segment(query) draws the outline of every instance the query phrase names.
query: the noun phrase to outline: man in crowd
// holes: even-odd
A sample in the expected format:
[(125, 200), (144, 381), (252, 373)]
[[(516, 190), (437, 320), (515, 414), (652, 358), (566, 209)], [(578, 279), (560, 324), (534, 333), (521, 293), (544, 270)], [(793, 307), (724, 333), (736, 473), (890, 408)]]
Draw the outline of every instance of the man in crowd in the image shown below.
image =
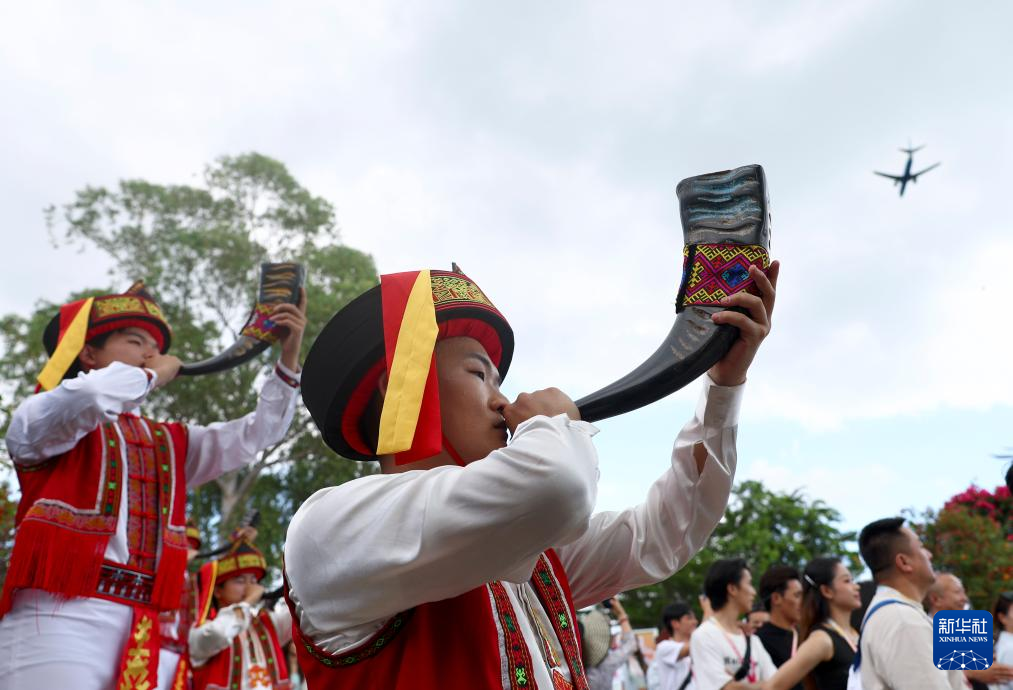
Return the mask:
[[(756, 630), (756, 635), (761, 641), (776, 666), (780, 667), (796, 654), (798, 647), (798, 632), (797, 628), (801, 615), (802, 587), (799, 574), (796, 569), (786, 565), (773, 565), (760, 578), (760, 597), (763, 605), (770, 615), (770, 619)], [(801, 684), (797, 684), (791, 690), (803, 690)]]
[[(923, 603), (928, 616), (934, 620), (936, 614), (941, 611), (955, 610), (959, 611), (968, 608), (969, 600), (961, 580), (954, 574), (947, 572), (939, 572)], [(996, 685), (1013, 680), (1013, 667), (1006, 664), (995, 663), (987, 670), (965, 670), (964, 673), (974, 690), (986, 690), (986, 685)]]
[(753, 690), (762, 688), (762, 682), (774, 676), (776, 668), (763, 645), (755, 635), (747, 637), (742, 632), (738, 621), (751, 609), (756, 592), (752, 584), (751, 573), (744, 559), (724, 559), (713, 562), (705, 578), (704, 590), (714, 610), (713, 615), (702, 623), (690, 639), (690, 652), (696, 690)]
[(658, 681), (658, 690), (690, 690), (694, 688), (692, 681), (690, 649), (690, 639), (697, 627), (698, 621), (692, 608), (686, 602), (676, 602), (666, 607), (662, 614), (661, 630), (667, 632), (668, 638), (658, 643), (656, 649), (652, 666)]
[(860, 553), (878, 586), (862, 627), (860, 642), (860, 671), (864, 690), (966, 690), (963, 674), (958, 670), (942, 671), (933, 664), (933, 645), (932, 620), (922, 609), (922, 603), (935, 580), (930, 554), (913, 531), (904, 525), (904, 518), (898, 517), (878, 520), (865, 526), (859, 536)]

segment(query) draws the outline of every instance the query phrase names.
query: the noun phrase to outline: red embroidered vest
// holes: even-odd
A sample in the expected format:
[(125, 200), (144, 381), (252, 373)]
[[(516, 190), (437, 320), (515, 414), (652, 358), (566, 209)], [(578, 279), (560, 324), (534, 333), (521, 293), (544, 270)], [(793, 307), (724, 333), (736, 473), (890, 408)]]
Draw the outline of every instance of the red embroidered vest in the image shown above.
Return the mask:
[(117, 422), (104, 424), (82, 438), (73, 449), (31, 467), (16, 466), (22, 494), (15, 520), (17, 532), (0, 603), (0, 617), (10, 609), (15, 589), (38, 588), (65, 598), (97, 596), (107, 543), (116, 530), (124, 481), (129, 482), (128, 544), (131, 556), (126, 568), (152, 576), (150, 589), (144, 595), (152, 609), (169, 610), (179, 606), (186, 564), (185, 508), (186, 490), (184, 467), (187, 449), (187, 434), (185, 424), (158, 423), (131, 415), (121, 415)]
[(249, 645), (253, 636), (257, 638), (265, 653), (267, 668), (252, 665), (253, 653), (247, 648), (247, 657), (250, 661), (247, 672), (251, 674), (259, 674), (261, 683), (269, 680), (272, 690), (287, 690), (292, 687), (288, 677), (287, 667), (274, 624), (266, 611), (262, 611), (252, 621), (245, 635), (240, 635), (233, 639), (232, 644), (200, 667), (193, 667), (194, 690), (207, 690), (211, 688), (238, 688), (242, 686), (243, 662), (243, 643)]
[[(353, 649), (338, 655), (326, 653), (301, 634), (293, 608), (294, 636), (300, 666), (311, 690), (491, 690), (495, 689), (530, 690), (534, 688), (533, 664), (542, 662), (526, 646), (513, 608), (501, 583), (494, 582), (446, 600), (424, 604), (392, 618), (375, 634)], [(567, 681), (557, 674), (550, 690), (587, 690), (573, 605), (565, 572), (554, 552), (549, 550), (539, 559), (530, 583), (549, 617), (564, 654), (572, 680)]]

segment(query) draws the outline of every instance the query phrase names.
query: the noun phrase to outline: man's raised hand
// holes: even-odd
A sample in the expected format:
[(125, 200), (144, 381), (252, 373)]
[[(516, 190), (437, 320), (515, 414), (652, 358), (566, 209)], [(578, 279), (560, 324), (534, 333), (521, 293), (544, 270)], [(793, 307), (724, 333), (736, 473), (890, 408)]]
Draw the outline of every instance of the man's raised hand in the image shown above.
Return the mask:
[(574, 402), (564, 393), (556, 388), (548, 388), (531, 393), (521, 393), (514, 402), (505, 406), (501, 412), (512, 435), (521, 423), (532, 417), (539, 415), (550, 417), (565, 414), (572, 419), (579, 420), (580, 414)]
[(716, 313), (712, 317), (713, 323), (736, 326), (739, 330), (739, 336), (725, 356), (708, 371), (714, 383), (721, 386), (735, 386), (745, 382), (748, 369), (752, 362), (760, 345), (771, 330), (771, 318), (775, 302), (777, 281), (781, 262), (774, 260), (766, 274), (756, 266), (750, 267), (749, 274), (761, 292), (760, 297), (744, 291), (721, 300), (721, 305), (725, 307), (739, 307), (745, 309), (746, 313), (728, 310)]

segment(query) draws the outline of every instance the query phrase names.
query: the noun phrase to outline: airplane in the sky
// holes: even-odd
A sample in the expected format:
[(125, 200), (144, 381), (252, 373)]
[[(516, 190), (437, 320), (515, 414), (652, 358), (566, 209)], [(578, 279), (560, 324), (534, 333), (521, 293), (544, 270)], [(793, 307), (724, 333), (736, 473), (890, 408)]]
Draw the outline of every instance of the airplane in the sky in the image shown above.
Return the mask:
[(906, 164), (903, 174), (898, 176), (877, 171), (872, 171), (876, 174), (893, 180), (895, 185), (900, 185), (899, 195), (903, 196), (906, 186), (908, 182), (917, 182), (917, 178), (921, 175), (933, 169), (942, 163), (938, 162), (916, 173), (911, 172), (913, 161), (913, 154), (922, 149), (924, 145), (912, 149), (909, 142), (909, 148), (900, 148), (900, 151), (908, 154), (908, 158)]

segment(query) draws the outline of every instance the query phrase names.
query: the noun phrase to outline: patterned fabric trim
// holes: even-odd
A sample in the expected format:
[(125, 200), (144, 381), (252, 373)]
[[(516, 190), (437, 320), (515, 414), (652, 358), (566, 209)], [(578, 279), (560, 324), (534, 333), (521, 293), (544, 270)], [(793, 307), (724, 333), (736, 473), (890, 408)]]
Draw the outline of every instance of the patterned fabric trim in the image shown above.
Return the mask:
[(138, 605), (151, 606), (152, 594), (155, 578), (153, 573), (147, 573), (115, 563), (107, 561), (102, 565), (95, 593), (96, 597), (132, 606)]
[(279, 340), (279, 334), (277, 331), (275, 322), (270, 318), (273, 310), (276, 305), (270, 304), (258, 303), (254, 308), (246, 324), (242, 330), (241, 335), (250, 337), (260, 341), (273, 344)]
[(233, 640), (229, 651), (230, 655), (229, 676), (227, 686), (230, 690), (237, 690), (241, 687), (242, 677), (242, 642), (238, 634)]
[(145, 317), (153, 317), (164, 322), (165, 318), (160, 308), (154, 302), (139, 296), (119, 295), (115, 296), (96, 297), (93, 303), (93, 315), (97, 321), (112, 316), (134, 315)]
[[(162, 506), (164, 518), (162, 535), (163, 544), (186, 550), (189, 544), (186, 528), (185, 518), (176, 517), (182, 521), (178, 524), (172, 522), (174, 503), (178, 482), (185, 482), (185, 478), (177, 474), (177, 464), (176, 447), (172, 441), (168, 427), (163, 424), (146, 420), (149, 425), (149, 429), (155, 427), (154, 434), (156, 438), (160, 440), (160, 445), (168, 446), (167, 457), (164, 462), (160, 462), (159, 471), (163, 473), (167, 471), (169, 491), (165, 496)], [(186, 426), (182, 426), (184, 432), (188, 443), (189, 433)], [(162, 483), (166, 484), (165, 477), (161, 477)], [(167, 463), (167, 470), (162, 466)]]
[(251, 627), (251, 632), (257, 636), (263, 649), (268, 667), (268, 671), (272, 688), (278, 689), (291, 687), (289, 681), (279, 678), (279, 663), (275, 656), (275, 649), (265, 624), (265, 617), (269, 618), (269, 614), (265, 611), (261, 611), (259, 615), (253, 619)]
[(754, 282), (749, 276), (749, 266), (755, 266), (765, 271), (770, 265), (769, 254), (764, 246), (735, 244), (688, 244), (684, 248), (683, 280), (677, 299), (677, 312), (681, 312), (686, 306), (719, 306), (720, 300), (739, 292), (746, 290), (754, 294), (759, 294)]
[(38, 499), (25, 514), (25, 520), (37, 520), (78, 531), (107, 534), (115, 531), (118, 517), (121, 496), (120, 481), (122, 477), (118, 435), (115, 430), (115, 423), (108, 423), (100, 427), (100, 442), (102, 450), (101, 467), (95, 506), (91, 509), (78, 509), (62, 501), (47, 499)]
[(248, 568), (257, 568), (266, 572), (266, 561), (262, 555), (255, 553), (244, 553), (224, 558), (219, 560), (217, 579), (221, 581), (227, 579), (236, 571)]
[(492, 594), (498, 623), (504, 637), (504, 643), (506, 654), (507, 674), (511, 690), (518, 690), (529, 687), (533, 687), (534, 680), (532, 659), (518, 622), (516, 615), (505, 588), (499, 581), (486, 584)]
[(120, 690), (148, 690), (155, 685), (158, 664), (159, 638), (157, 620), (152, 611), (134, 609), (134, 620), (121, 663), (116, 688)]
[(331, 654), (321, 649), (300, 633), (299, 641), (307, 653), (322, 664), (328, 667), (338, 667), (351, 665), (362, 661), (376, 655), (398, 634), (402, 631), (415, 610), (410, 608), (408, 611), (397, 614), (385, 623), (383, 627), (366, 640), (347, 651), (340, 654)]
[(431, 277), (432, 290), (434, 306), (437, 311), (450, 307), (469, 306), (481, 307), (499, 314), (499, 312), (481, 289), (474, 283), (462, 276), (451, 274), (444, 274), (433, 271)]
[(276, 363), (275, 369), (275, 373), (281, 381), (293, 388), (299, 389), (300, 385), (300, 381), (290, 376), (282, 370), (280, 365)]
[(128, 566), (147, 573), (155, 572), (160, 524), (159, 508), (160, 504), (160, 495), (158, 467), (159, 461), (155, 453), (156, 439), (150, 426), (145, 424), (136, 416), (124, 414), (117, 419), (118, 430), (124, 443), (126, 459), (126, 482), (128, 486), (127, 542), (129, 551)]
[(551, 564), (543, 553), (536, 564), (532, 581), (535, 590), (552, 623), (554, 631), (562, 647), (571, 675), (573, 688), (577, 690), (588, 690), (589, 686), (583, 667), (580, 647), (563, 590), (552, 571)]
[(553, 690), (574, 690), (574, 685), (569, 681), (565, 679), (557, 669), (552, 669), (552, 676)]

